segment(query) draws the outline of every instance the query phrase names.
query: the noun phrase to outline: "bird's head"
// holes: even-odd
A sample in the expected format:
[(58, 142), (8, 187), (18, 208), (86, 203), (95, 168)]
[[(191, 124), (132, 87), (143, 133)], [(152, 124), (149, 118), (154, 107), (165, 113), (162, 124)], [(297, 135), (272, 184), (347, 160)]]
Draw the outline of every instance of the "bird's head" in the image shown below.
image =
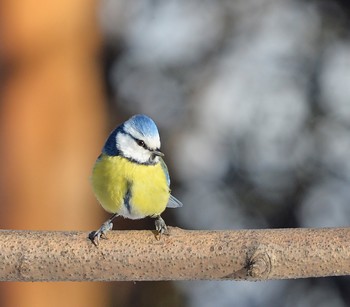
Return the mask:
[(153, 120), (145, 115), (135, 115), (114, 130), (107, 140), (103, 149), (103, 153), (112, 156), (118, 155), (140, 164), (155, 164), (159, 162), (159, 157), (164, 155), (160, 150), (160, 139), (157, 127)]

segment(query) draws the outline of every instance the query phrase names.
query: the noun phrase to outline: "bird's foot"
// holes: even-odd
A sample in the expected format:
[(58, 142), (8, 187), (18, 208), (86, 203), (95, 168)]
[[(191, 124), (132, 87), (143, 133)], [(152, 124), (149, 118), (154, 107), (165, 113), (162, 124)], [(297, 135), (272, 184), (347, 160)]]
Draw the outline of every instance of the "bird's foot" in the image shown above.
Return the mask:
[(166, 225), (164, 220), (160, 217), (162, 216), (157, 216), (155, 221), (155, 225), (157, 232), (158, 230), (159, 237), (158, 235), (158, 240), (160, 240), (162, 234), (168, 234), (168, 229)]
[(100, 238), (105, 239), (107, 239), (106, 233), (112, 229), (113, 227), (113, 223), (110, 221), (112, 220), (109, 220), (107, 221), (101, 225), (101, 227), (96, 231), (92, 231), (89, 235), (88, 237), (95, 246), (97, 246), (99, 243)]

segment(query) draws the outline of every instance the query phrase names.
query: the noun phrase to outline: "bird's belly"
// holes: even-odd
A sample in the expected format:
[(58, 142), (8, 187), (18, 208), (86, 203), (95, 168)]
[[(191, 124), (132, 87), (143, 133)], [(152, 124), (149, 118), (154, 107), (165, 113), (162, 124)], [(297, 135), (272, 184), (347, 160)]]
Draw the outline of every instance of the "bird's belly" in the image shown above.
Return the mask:
[(165, 210), (170, 194), (167, 184), (164, 172), (160, 165), (139, 165), (120, 157), (108, 157), (106, 156), (99, 159), (95, 165), (92, 176), (92, 183), (93, 189), (97, 198), (105, 210), (112, 213), (116, 213), (130, 219), (139, 219), (148, 216), (159, 215)]

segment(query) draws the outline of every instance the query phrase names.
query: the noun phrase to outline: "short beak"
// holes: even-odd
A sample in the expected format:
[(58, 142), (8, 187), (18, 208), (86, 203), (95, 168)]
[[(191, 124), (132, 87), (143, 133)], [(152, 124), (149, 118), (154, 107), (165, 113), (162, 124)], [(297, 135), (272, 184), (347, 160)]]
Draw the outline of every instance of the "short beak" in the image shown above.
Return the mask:
[(158, 156), (163, 157), (164, 155), (161, 151), (157, 149), (158, 150), (154, 150), (152, 153), (156, 156)]

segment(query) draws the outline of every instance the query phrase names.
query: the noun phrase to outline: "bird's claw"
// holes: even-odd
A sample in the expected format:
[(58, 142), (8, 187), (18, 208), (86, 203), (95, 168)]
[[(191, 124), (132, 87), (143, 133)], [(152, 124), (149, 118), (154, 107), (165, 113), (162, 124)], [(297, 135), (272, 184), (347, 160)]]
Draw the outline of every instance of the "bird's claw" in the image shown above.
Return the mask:
[(108, 220), (96, 231), (92, 231), (89, 235), (88, 237), (95, 246), (97, 246), (99, 243), (100, 238), (105, 239), (107, 239), (106, 233), (112, 229), (113, 227), (113, 223), (109, 220)]
[(160, 239), (162, 234), (168, 234), (168, 229), (165, 223), (165, 221), (160, 217), (162, 216), (158, 216), (155, 221), (155, 227), (159, 235), (158, 238), (159, 241)]

